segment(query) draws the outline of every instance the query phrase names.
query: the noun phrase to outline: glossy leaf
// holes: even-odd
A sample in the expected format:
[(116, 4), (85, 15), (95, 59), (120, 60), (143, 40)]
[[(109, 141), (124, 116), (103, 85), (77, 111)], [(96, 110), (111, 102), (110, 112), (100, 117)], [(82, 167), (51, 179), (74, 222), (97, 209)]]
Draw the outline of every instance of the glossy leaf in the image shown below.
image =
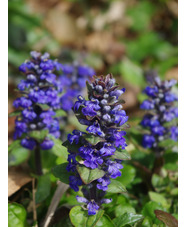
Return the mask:
[(50, 177), (47, 173), (46, 175), (43, 175), (38, 177), (38, 181), (36, 193), (36, 203), (40, 203), (48, 197), (50, 193), (51, 185)]
[(113, 221), (116, 227), (122, 227), (128, 224), (131, 225), (139, 221), (143, 218), (143, 216), (139, 214), (129, 213), (124, 213), (124, 214), (114, 219)]
[(60, 179), (60, 181), (62, 181), (64, 183), (69, 184), (69, 176), (73, 175), (72, 174), (72, 173), (67, 172), (66, 168), (68, 164), (67, 162), (56, 166), (52, 168), (52, 172), (55, 177)]
[(97, 226), (96, 224), (102, 216), (103, 216), (104, 212), (103, 210), (99, 210), (96, 214), (97, 215), (88, 215), (88, 211), (83, 209), (81, 206), (76, 206), (72, 208), (69, 215), (72, 223), (75, 227), (92, 227)]
[(21, 205), (16, 203), (11, 203), (13, 204), (8, 204), (8, 227), (25, 227), (26, 225), (26, 214), (27, 216), (25, 208)]
[(154, 212), (156, 216), (158, 219), (166, 224), (166, 226), (171, 227), (176, 227), (178, 226), (178, 222), (177, 219), (170, 214), (161, 210), (155, 210)]
[(133, 206), (128, 203), (124, 202), (119, 205), (115, 207), (114, 212), (116, 217), (118, 217), (124, 214), (125, 213), (131, 213), (135, 214), (136, 212)]
[(90, 144), (95, 145), (100, 142), (104, 140), (100, 137), (96, 136), (95, 136), (91, 134), (88, 134), (83, 136), (85, 139), (86, 140), (87, 140)]
[(97, 221), (96, 227), (115, 227), (114, 223), (112, 221), (107, 215), (103, 215), (98, 222)]
[(111, 180), (111, 182), (108, 186), (108, 188), (107, 192), (114, 193), (120, 193), (127, 192), (127, 191), (124, 185), (120, 182), (116, 180)]
[(82, 180), (85, 184), (88, 184), (95, 180), (104, 176), (105, 174), (106, 173), (102, 170), (95, 168), (97, 169), (91, 169), (81, 165), (81, 166), (79, 165), (76, 167), (79, 174)]
[(115, 159), (124, 160), (130, 160), (131, 158), (127, 151), (125, 150), (119, 149), (121, 150), (116, 150), (113, 156), (111, 156)]

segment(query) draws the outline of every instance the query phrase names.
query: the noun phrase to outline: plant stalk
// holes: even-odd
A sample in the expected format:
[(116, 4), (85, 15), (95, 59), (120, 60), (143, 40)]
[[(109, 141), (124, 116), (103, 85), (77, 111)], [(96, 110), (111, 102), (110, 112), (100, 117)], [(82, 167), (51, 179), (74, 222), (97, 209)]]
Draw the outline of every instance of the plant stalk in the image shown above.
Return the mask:
[(37, 143), (36, 147), (34, 153), (35, 151), (34, 157), (35, 155), (35, 164), (36, 174), (40, 176), (43, 175), (42, 168), (41, 156), (40, 147), (38, 143)]

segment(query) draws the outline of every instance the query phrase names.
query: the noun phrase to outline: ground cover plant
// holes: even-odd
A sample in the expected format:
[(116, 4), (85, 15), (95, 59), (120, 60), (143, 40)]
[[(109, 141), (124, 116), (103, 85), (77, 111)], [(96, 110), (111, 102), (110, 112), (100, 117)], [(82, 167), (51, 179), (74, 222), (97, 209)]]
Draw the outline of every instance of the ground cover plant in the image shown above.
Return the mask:
[(41, 227), (81, 226), (144, 227), (178, 227), (178, 127), (177, 120), (178, 116), (177, 48), (177, 20), (176, 1), (149, 1), (143, 0), (119, 1), (107, 1), (99, 0), (93, 1), (9, 0), (9, 138), (8, 161), (9, 168), (8, 215), (10, 227), (34, 226)]

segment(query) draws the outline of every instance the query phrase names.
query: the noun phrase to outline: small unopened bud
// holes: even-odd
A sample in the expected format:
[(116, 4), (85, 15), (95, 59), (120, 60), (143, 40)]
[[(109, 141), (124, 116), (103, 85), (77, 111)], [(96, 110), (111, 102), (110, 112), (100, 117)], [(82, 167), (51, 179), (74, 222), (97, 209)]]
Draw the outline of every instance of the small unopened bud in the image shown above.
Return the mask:
[(101, 100), (101, 104), (104, 105), (108, 104), (107, 103), (107, 101), (108, 100), (105, 99)]
[(95, 87), (97, 92), (102, 92), (103, 90), (102, 86), (100, 85), (96, 85), (96, 87)]

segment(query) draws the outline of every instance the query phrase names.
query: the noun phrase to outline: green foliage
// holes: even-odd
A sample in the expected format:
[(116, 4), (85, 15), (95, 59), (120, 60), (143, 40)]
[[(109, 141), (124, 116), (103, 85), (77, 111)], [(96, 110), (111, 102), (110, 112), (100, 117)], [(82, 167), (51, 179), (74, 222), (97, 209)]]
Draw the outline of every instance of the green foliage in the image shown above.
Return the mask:
[(103, 216), (104, 212), (103, 210), (99, 210), (96, 215), (93, 215), (89, 216), (87, 211), (85, 210), (83, 210), (83, 208), (79, 206), (76, 206), (72, 208), (69, 215), (70, 215), (70, 219), (72, 223), (75, 227), (80, 227), (84, 226), (85, 227), (89, 227), (102, 226), (102, 222), (105, 223), (107, 222), (104, 220), (100, 222), (100, 225), (98, 222), (102, 216)]
[(36, 203), (40, 203), (44, 200), (49, 196), (50, 192), (51, 185), (50, 176), (49, 174), (44, 174), (46, 175), (39, 176), (38, 179), (37, 190), (35, 195)]
[(48, 130), (46, 129), (44, 130), (40, 130), (42, 131), (36, 130), (29, 132), (29, 135), (30, 137), (35, 139), (36, 140), (40, 143), (43, 141), (48, 134)]
[(66, 148), (72, 152), (77, 153), (75, 152), (79, 152), (78, 151), (81, 146), (80, 144), (77, 144), (73, 142), (72, 145), (67, 139), (62, 145), (66, 147)]
[(96, 227), (105, 227), (106, 226), (111, 227), (115, 227), (114, 223), (113, 223), (109, 217), (110, 216), (105, 215), (104, 214), (98, 222), (97, 221)]
[(142, 215), (130, 213), (124, 213), (124, 214), (114, 219), (113, 222), (114, 223), (116, 227), (123, 227), (127, 225), (131, 225), (141, 220), (143, 217)]
[(124, 168), (120, 171), (122, 171), (122, 175), (116, 179), (118, 180), (118, 181), (122, 183), (122, 184), (126, 186), (131, 183), (133, 182), (131, 181), (133, 181), (136, 174), (136, 171), (134, 167), (130, 165), (124, 165)]
[(158, 224), (159, 222), (159, 221), (156, 217), (155, 213), (153, 212), (156, 210), (164, 210), (164, 209), (161, 204), (153, 201), (149, 201), (151, 202), (146, 203), (142, 210), (142, 213), (144, 217), (149, 217), (152, 221), (153, 223)]
[(150, 191), (149, 194), (149, 198), (150, 196), (151, 201), (154, 201), (161, 204), (163, 207), (168, 208), (169, 206), (165, 197), (159, 193), (154, 192)]
[(111, 182), (108, 186), (108, 188), (107, 192), (114, 193), (120, 193), (127, 192), (127, 191), (124, 185), (120, 182), (116, 180), (111, 180)]
[(165, 163), (164, 166), (165, 169), (175, 171), (178, 169), (178, 153), (174, 153), (170, 152), (171, 153), (166, 153), (164, 156)]
[(16, 166), (24, 162), (28, 159), (30, 152), (29, 150), (21, 146), (20, 141), (21, 140), (16, 140), (12, 142), (8, 149), (9, 152), (8, 159), (9, 166)]
[(143, 72), (140, 66), (137, 64), (126, 58), (124, 60), (120, 62), (118, 68), (119, 68), (119, 72), (125, 81), (135, 85), (141, 86), (141, 88), (144, 84), (144, 81)]
[(150, 21), (155, 11), (155, 7), (156, 8), (151, 2), (145, 1), (141, 1), (143, 2), (140, 2), (134, 7), (129, 8), (127, 14), (130, 18), (132, 21), (131, 26), (129, 27), (135, 31), (142, 31), (147, 30), (150, 24)]
[(100, 137), (96, 136), (95, 136), (91, 134), (86, 134), (88, 135), (83, 135), (83, 136), (90, 144), (95, 145), (100, 142), (104, 140)]
[(62, 181), (64, 183), (69, 184), (69, 176), (73, 175), (72, 174), (68, 172), (67, 172), (66, 168), (68, 164), (67, 162), (56, 166), (52, 168), (52, 172), (55, 177), (60, 179), (60, 181)]
[(18, 116), (22, 113), (21, 112), (20, 110), (15, 110), (17, 111), (12, 112), (7, 116), (11, 117)]
[(22, 205), (15, 203), (10, 203), (12, 204), (8, 204), (8, 227), (25, 227), (27, 226), (26, 222), (26, 218), (27, 214), (25, 209)]
[(117, 149), (112, 157), (115, 159), (124, 160), (130, 160), (131, 158), (127, 151), (122, 149)]
[(84, 166), (79, 166), (79, 165), (76, 167), (79, 174), (82, 180), (85, 184), (88, 184), (95, 180), (104, 176), (105, 174), (106, 173), (102, 170), (95, 168), (97, 169), (91, 169)]

